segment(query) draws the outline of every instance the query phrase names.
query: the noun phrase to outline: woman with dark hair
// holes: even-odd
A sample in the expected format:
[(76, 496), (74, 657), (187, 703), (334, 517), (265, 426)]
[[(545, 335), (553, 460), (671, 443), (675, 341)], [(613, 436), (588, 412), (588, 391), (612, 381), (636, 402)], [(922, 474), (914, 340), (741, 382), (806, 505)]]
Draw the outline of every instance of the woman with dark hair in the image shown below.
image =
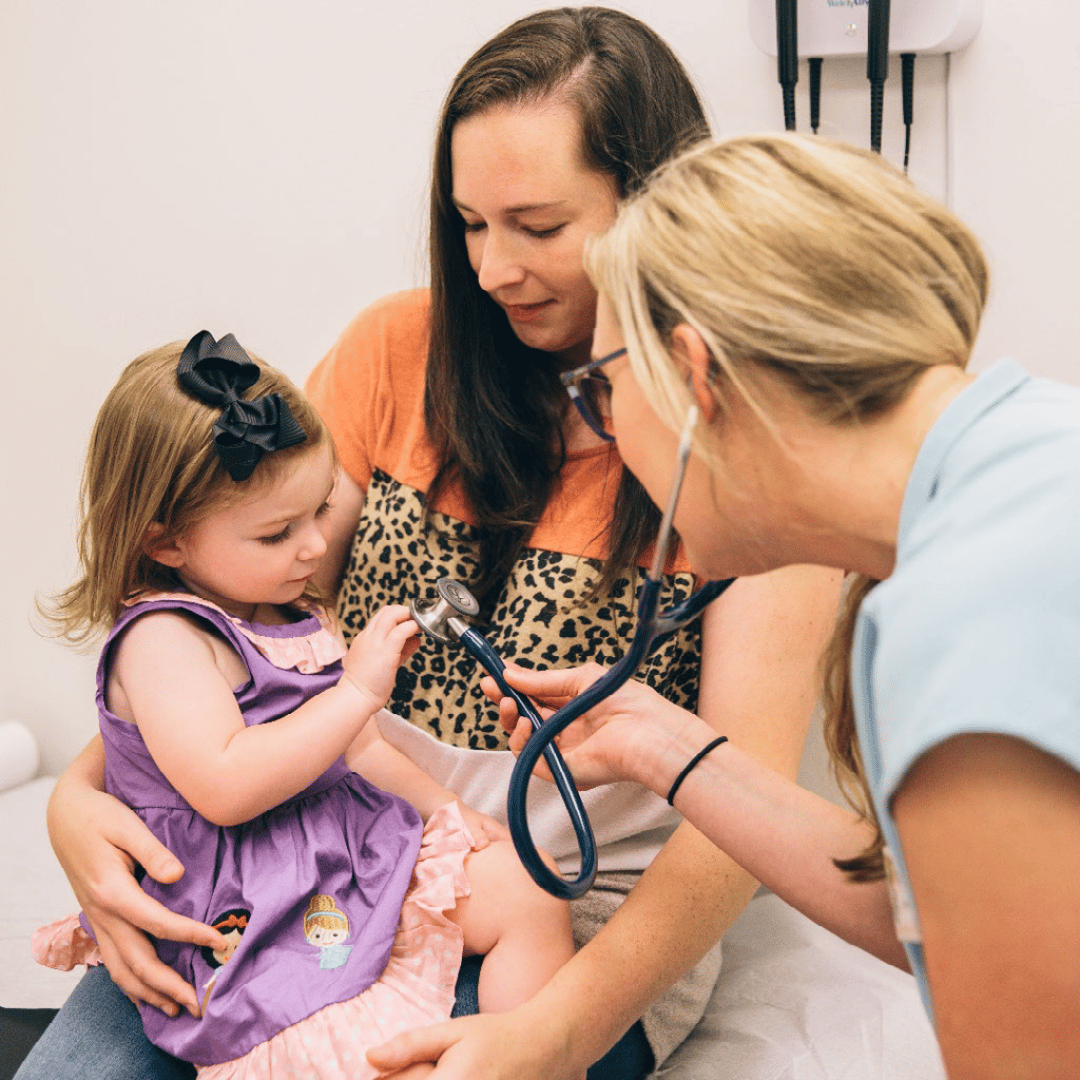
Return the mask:
[[(386, 601), (428, 594), (444, 574), (467, 581), (480, 600), (486, 634), (504, 658), (538, 668), (617, 660), (630, 641), (636, 589), (656, 538), (658, 517), (637, 481), (624, 469), (603, 427), (592, 428), (568, 405), (558, 376), (589, 357), (597, 296), (581, 265), (586, 238), (610, 226), (620, 200), (638, 189), (656, 167), (708, 131), (701, 104), (685, 71), (667, 46), (638, 19), (604, 8), (565, 8), (529, 15), (490, 40), (466, 63), (447, 95), (436, 140), (431, 215), (432, 288), (388, 297), (358, 315), (317, 368), (307, 388), (335, 438), (344, 471), (333, 499), (329, 589), (338, 587), (341, 623), (351, 635)], [(597, 886), (572, 906), (579, 951), (540, 994), (510, 1014), (469, 1018), (434, 1073), (440, 1077), (572, 1078), (603, 1057), (590, 1076), (642, 1077), (663, 1061), (699, 1020), (720, 969), (719, 938), (753, 895), (757, 883), (646, 790), (630, 787), (588, 796), (600, 848)], [(718, 730), (738, 730), (751, 753), (787, 776), (796, 773), (814, 703), (815, 670), (834, 617), (840, 574), (798, 566), (738, 584), (654, 657), (640, 675), (656, 691)], [(181, 871), (100, 793), (100, 750), (92, 744), (61, 781), (50, 811), (54, 843), (121, 990), (170, 1010), (193, 1003), (193, 990), (158, 965), (140, 927), (158, 936), (204, 942), (205, 926), (158, 911), (125, 874), (129, 852), (156, 877)], [(380, 728), (386, 739), (476, 810), (504, 820), (506, 782), (512, 762), (496, 709), (482, 694), (477, 666), (466, 656), (426, 641), (404, 668)], [(560, 802), (536, 807), (540, 843), (568, 868), (577, 851)], [(694, 587), (689, 564), (678, 551), (664, 571), (664, 603), (674, 602)], [(84, 1058), (81, 1070), (121, 1079), (131, 1072), (103, 1072)], [(106, 821), (86, 842), (84, 822)], [(158, 1061), (139, 1075), (170, 1075)]]
[[(425, 422), (439, 454), (439, 468), (427, 493), (429, 506), (454, 477), (481, 527), (476, 594), (483, 598), (502, 585), (552, 495), (565, 449), (565, 394), (558, 379), (559, 369), (586, 353), (594, 314), (592, 291), (578, 282), (565, 303), (579, 319), (554, 337), (545, 323), (525, 322), (500, 307), (500, 291), (484, 287), (472, 262), (469, 239), (483, 223), (463, 213), (454, 193), (453, 135), (460, 123), (498, 109), (559, 104), (577, 117), (576, 150), (584, 173), (601, 179), (598, 215), (604, 216), (609, 191), (619, 200), (639, 189), (652, 171), (683, 147), (708, 134), (707, 120), (693, 85), (667, 45), (643, 23), (602, 7), (540, 12), (520, 20), (477, 51), (455, 78), (442, 108), (435, 144), (430, 219), (431, 283), (430, 341), (425, 391)], [(654, 538), (660, 516), (631, 473), (622, 469), (601, 588), (610, 588)], [(567, 246), (571, 275), (582, 274), (576, 235)]]

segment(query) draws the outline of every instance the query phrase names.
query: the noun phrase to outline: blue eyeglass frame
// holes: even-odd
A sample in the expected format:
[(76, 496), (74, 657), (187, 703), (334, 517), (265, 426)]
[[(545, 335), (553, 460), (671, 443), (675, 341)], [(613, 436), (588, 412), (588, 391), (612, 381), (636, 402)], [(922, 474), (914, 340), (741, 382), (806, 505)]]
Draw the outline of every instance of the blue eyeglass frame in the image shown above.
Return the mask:
[(626, 347), (622, 347), (602, 357), (590, 361), (584, 365), (560, 374), (560, 379), (581, 416), (591, 430), (606, 442), (615, 442), (615, 437), (604, 429), (598, 417), (595, 416), (581, 393), (578, 383), (589, 377), (596, 377), (606, 382), (609, 380), (599, 370), (606, 364), (625, 355), (628, 351)]

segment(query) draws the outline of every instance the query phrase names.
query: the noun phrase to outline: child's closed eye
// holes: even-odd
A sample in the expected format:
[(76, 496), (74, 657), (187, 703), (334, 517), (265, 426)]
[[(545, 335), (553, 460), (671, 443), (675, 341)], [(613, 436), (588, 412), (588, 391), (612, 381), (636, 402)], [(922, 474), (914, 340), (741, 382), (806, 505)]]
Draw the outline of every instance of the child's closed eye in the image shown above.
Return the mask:
[(269, 536), (259, 537), (258, 542), (264, 545), (270, 546), (284, 542), (291, 535), (291, 526), (287, 526), (277, 533)]

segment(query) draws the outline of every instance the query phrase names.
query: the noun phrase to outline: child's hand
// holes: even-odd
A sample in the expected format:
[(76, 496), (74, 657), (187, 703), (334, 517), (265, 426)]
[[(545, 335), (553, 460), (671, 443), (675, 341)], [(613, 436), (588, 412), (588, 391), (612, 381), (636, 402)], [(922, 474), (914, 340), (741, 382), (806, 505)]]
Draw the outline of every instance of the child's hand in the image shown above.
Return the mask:
[(477, 851), (487, 847), (490, 842), (511, 839), (510, 831), (495, 819), (472, 808), (458, 800), (459, 807), (466, 825), (472, 835)]
[(359, 635), (353, 640), (343, 661), (344, 678), (371, 702), (374, 711), (385, 706), (393, 690), (398, 666), (415, 651), (419, 643), (419, 628), (405, 605), (389, 605), (376, 612)]

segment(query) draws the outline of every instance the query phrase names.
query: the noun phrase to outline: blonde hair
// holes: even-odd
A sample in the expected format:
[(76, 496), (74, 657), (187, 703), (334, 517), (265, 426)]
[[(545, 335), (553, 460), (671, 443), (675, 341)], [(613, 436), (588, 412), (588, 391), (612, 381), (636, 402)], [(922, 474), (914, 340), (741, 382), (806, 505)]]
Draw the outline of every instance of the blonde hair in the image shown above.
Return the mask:
[(258, 380), (243, 396), (251, 398), (278, 392), (308, 437), (300, 444), (265, 454), (249, 481), (234, 482), (222, 464), (213, 443), (212, 428), (222, 412), (181, 388), (175, 370), (186, 343), (174, 342), (139, 356), (126, 367), (100, 409), (91, 434), (81, 487), (78, 544), (80, 575), (77, 582), (38, 609), (60, 636), (78, 644), (113, 625), (125, 600), (142, 591), (177, 588), (174, 572), (150, 558), (144, 549), (153, 524), (162, 527), (158, 539), (167, 542), (220, 507), (252, 494), (257, 486), (273, 481), (287, 464), (301, 454), (332, 443), (328, 431), (311, 404), (286, 376), (252, 356), (261, 369)]
[[(644, 191), (623, 204), (611, 229), (589, 245), (586, 269), (619, 323), (637, 380), (663, 420), (677, 430), (692, 400), (686, 374), (671, 357), (671, 334), (680, 323), (693, 327), (710, 349), (712, 389), (721, 408), (730, 390), (740, 394), (767, 425), (770, 418), (754, 395), (755, 375), (778, 376), (812, 416), (828, 424), (858, 424), (886, 412), (903, 400), (923, 372), (936, 365), (967, 366), (985, 303), (989, 273), (978, 241), (950, 211), (922, 193), (879, 155), (824, 139), (772, 133), (701, 143), (658, 170)], [(853, 581), (825, 661), (826, 737), (839, 781), (854, 805), (870, 820), (874, 817), (856, 740), (848, 672), (853, 628), (859, 604), (876, 582), (861, 577)], [(877, 842), (862, 857), (837, 864), (864, 880), (881, 875), (880, 829)], [(695, 449), (716, 469), (722, 468), (699, 429)]]
[(338, 908), (333, 897), (326, 894), (316, 894), (311, 899), (304, 917), (304, 932), (306, 937), (313, 927), (331, 930), (344, 929), (347, 934), (350, 928), (349, 920), (346, 914)]

